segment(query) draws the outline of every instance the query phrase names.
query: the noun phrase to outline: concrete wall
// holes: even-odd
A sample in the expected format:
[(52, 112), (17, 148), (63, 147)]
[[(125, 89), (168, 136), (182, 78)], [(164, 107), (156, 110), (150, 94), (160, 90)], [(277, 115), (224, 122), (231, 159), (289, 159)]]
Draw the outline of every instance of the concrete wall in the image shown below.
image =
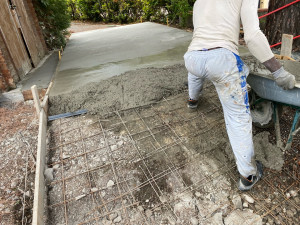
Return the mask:
[(36, 16), (31, 0), (1, 0), (0, 3), (0, 73), (0, 90), (4, 91), (15, 87), (15, 84), (27, 74), (32, 68), (37, 66), (40, 61), (45, 55), (47, 50)]

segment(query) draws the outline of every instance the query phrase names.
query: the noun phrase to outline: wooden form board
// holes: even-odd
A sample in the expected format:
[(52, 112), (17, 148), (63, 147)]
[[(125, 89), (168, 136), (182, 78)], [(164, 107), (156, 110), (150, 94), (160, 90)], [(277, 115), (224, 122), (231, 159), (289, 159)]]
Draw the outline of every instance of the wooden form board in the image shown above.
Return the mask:
[(279, 53), (283, 56), (291, 57), (292, 55), (293, 39), (293, 35), (285, 34), (284, 35), (283, 33), (282, 38), (281, 53)]
[(52, 86), (52, 82), (51, 82), (46, 93), (42, 102), (40, 102), (35, 84), (32, 88), (32, 95), (35, 96), (35, 105), (40, 105), (35, 108), (40, 110), (39, 115), (39, 125), (38, 144), (36, 162), (35, 187), (34, 192), (33, 215), (32, 225), (43, 225), (44, 223), (45, 197), (45, 179), (44, 174), (46, 162), (45, 163), (46, 157), (46, 138), (47, 132), (48, 110), (49, 92)]
[(47, 121), (47, 116), (43, 108), (40, 112), (39, 119), (39, 126), (38, 145), (36, 163), (35, 187), (34, 196), (33, 213), (33, 217), (32, 224), (35, 225), (43, 225), (44, 223), (44, 208), (45, 200), (44, 202), (45, 196), (45, 182), (44, 173), (45, 167), (46, 147), (46, 143)]
[(260, 0), (260, 8), (268, 8), (269, 4), (269, 0)]

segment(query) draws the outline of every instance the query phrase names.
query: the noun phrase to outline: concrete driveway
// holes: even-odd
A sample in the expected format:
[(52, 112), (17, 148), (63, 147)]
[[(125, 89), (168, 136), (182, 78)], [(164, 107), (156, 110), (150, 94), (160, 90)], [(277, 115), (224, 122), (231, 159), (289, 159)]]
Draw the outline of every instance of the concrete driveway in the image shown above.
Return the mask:
[(138, 24), (124, 26), (105, 29), (89, 31), (72, 34), (63, 55), (60, 67), (58, 73), (54, 79), (54, 85), (51, 91), (51, 96), (55, 96), (73, 91), (90, 82), (97, 82), (133, 70), (152, 67), (157, 68), (183, 63), (183, 56), (187, 49), (192, 37), (192, 33), (178, 29), (154, 23), (147, 22)]

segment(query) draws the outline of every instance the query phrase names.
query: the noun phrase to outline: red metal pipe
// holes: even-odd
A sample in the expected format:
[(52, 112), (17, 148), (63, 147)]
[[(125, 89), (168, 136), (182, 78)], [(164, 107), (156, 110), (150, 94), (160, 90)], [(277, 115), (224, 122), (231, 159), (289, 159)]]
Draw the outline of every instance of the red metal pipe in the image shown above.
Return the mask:
[(259, 17), (259, 19), (263, 18), (272, 14), (281, 10), (294, 4), (298, 2), (300, 2), (300, 0), (296, 0), (296, 1), (290, 3), (275, 10), (271, 12)]

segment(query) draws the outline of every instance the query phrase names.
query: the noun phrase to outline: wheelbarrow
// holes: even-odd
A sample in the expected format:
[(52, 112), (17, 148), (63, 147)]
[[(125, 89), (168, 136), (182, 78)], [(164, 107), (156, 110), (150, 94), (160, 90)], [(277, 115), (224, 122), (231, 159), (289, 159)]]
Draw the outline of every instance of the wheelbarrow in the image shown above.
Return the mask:
[[(300, 119), (300, 90), (298, 82), (296, 87), (291, 90), (284, 90), (276, 84), (276, 82), (270, 78), (265, 78), (267, 77), (251, 74), (250, 73), (247, 79), (247, 83), (251, 86), (251, 90), (249, 92), (249, 101), (251, 109), (251, 113), (254, 125), (260, 127), (267, 127), (275, 123), (276, 138), (277, 144), (283, 151), (290, 149), (293, 141), (294, 136), (300, 131), (300, 128), (298, 128)], [(282, 109), (282, 106), (287, 106), (295, 109), (295, 112), (293, 122), (286, 145), (287, 146), (283, 146), (281, 139), (280, 124), (279, 117), (280, 109)]]

